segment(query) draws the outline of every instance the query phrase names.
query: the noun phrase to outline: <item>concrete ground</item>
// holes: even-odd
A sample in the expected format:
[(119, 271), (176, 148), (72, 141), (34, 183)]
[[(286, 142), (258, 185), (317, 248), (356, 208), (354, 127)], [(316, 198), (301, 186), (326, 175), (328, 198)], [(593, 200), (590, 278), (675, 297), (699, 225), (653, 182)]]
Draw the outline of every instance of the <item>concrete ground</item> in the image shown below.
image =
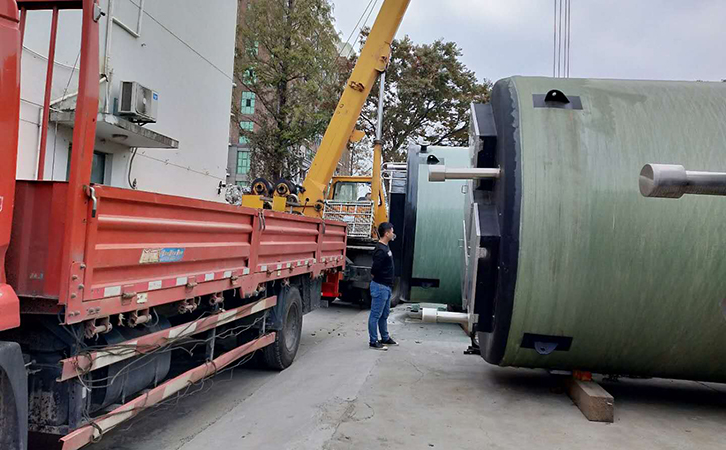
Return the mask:
[(367, 349), (366, 312), (348, 305), (335, 305), (306, 316), (301, 348), (295, 363), (283, 373), (244, 369), (221, 375), (202, 387), (205, 393), (187, 397), (176, 403), (144, 414), (106, 435), (94, 450), (141, 450), (330, 449), (549, 449), (722, 449), (726, 443), (726, 386), (665, 380), (623, 380), (602, 385), (616, 398), (615, 424), (589, 423), (561, 390), (559, 380), (542, 371), (493, 367), (479, 357), (462, 355), (469, 341), (458, 326), (445, 324), (425, 325), (406, 319), (403, 307), (395, 308), (390, 319), (390, 330), (401, 345), (383, 353)]

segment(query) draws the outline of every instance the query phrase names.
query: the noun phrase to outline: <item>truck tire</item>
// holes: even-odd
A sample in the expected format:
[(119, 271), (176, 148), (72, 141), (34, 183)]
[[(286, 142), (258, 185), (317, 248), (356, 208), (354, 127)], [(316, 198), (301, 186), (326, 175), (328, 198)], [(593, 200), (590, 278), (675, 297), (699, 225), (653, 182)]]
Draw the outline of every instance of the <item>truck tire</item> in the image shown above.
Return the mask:
[(266, 347), (262, 350), (263, 360), (266, 366), (275, 370), (283, 370), (290, 366), (294, 360), (299, 347), (302, 330), (302, 319), (303, 313), (301, 296), (297, 287), (291, 286), (287, 290), (285, 297), (285, 303), (283, 317), (283, 323), (281, 329), (276, 332), (276, 338), (273, 344)]
[(16, 342), (0, 342), (0, 425), (0, 447), (4, 450), (26, 450), (27, 446), (28, 410), (28, 394), (26, 370), (20, 347)]

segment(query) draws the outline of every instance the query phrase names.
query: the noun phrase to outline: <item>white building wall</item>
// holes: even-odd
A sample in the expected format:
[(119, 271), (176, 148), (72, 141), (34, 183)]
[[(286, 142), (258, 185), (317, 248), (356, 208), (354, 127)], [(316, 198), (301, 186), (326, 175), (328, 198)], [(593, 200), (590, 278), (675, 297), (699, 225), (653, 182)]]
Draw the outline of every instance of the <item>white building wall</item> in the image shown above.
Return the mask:
[[(135, 81), (158, 92), (159, 100), (157, 122), (144, 127), (180, 141), (176, 150), (138, 149), (131, 177), (137, 180), (137, 189), (213, 200), (224, 201), (223, 195), (217, 195), (219, 182), (226, 178), (236, 25), (237, 0), (146, 0), (144, 6), (140, 36), (136, 38), (117, 24), (112, 25), (108, 72), (112, 94), (107, 108), (113, 112), (121, 81)], [(35, 179), (38, 155), (40, 108), (43, 98), (51, 14), (44, 11), (28, 14), (22, 62), (21, 127), (18, 179)], [(52, 100), (77, 91), (77, 58), (80, 47), (81, 16), (79, 11), (60, 11)], [(65, 180), (69, 145), (72, 138), (72, 129), (50, 123), (49, 129), (45, 172), (46, 179)], [(111, 167), (105, 184), (129, 188), (127, 181), (131, 148), (97, 140), (96, 150), (110, 154)], [(113, 1), (114, 16), (132, 29), (136, 28), (141, 0), (101, 0), (103, 11), (109, 12), (109, 3)], [(107, 14), (100, 21), (100, 73), (104, 72), (106, 27), (109, 19)], [(100, 111), (105, 107), (105, 83), (101, 84)]]

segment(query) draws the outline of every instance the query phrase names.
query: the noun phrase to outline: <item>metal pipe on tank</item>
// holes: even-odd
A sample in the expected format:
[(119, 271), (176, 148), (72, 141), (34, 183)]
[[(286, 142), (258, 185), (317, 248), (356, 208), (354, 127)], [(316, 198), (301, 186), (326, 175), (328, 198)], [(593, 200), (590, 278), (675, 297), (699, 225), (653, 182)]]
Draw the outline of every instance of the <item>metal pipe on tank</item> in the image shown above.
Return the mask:
[(469, 324), (469, 314), (452, 312), (440, 311), (435, 308), (422, 308), (416, 312), (409, 312), (409, 317), (419, 319), (426, 323), (457, 323), (466, 326)]
[(429, 168), (429, 181), (434, 182), (442, 182), (448, 179), (468, 180), (477, 179), (495, 179), (500, 177), (501, 173), (501, 169), (497, 168), (472, 168), (468, 167), (462, 168), (448, 168), (444, 165), (431, 165)]
[(722, 172), (698, 171), (688, 171), (682, 165), (660, 164), (645, 164), (640, 173), (639, 186), (641, 194), (646, 197), (657, 198), (679, 198), (686, 194), (713, 195), (726, 196), (726, 173)]

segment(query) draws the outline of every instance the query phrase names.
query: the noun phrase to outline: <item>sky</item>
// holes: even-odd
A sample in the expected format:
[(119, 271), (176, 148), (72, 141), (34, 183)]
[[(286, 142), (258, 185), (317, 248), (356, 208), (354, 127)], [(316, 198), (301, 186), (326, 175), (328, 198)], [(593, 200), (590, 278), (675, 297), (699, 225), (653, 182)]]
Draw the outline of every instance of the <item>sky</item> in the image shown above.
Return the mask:
[[(571, 0), (571, 33), (570, 76), (574, 78), (603, 78), (719, 81), (726, 78), (726, 0)], [(463, 51), (462, 61), (480, 77), (495, 81), (512, 75), (553, 76), (553, 28), (554, 0), (412, 0), (397, 37), (409, 35), (415, 43), (430, 43), (439, 38), (457, 43)], [(345, 41), (369, 2), (365, 0), (331, 0), (338, 29)], [(370, 27), (383, 0), (376, 0), (377, 4), (368, 22)]]

